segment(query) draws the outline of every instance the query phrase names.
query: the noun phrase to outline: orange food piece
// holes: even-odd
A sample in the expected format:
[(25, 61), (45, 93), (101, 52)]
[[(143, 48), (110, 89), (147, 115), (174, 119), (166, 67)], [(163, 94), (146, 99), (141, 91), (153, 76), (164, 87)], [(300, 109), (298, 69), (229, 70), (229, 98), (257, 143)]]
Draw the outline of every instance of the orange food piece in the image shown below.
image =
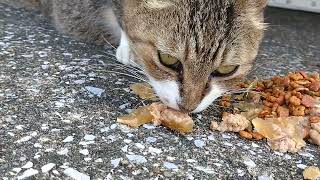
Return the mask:
[(135, 110), (130, 114), (125, 116), (119, 117), (117, 118), (117, 122), (128, 125), (129, 126), (135, 128), (137, 128), (144, 124), (150, 123), (152, 122), (154, 117), (152, 116), (147, 107), (141, 107)]
[(153, 103), (153, 104), (149, 106), (150, 113), (152, 114), (154, 118), (153, 122), (156, 124), (161, 124), (173, 130), (177, 131), (181, 133), (189, 133), (193, 131), (193, 127), (194, 123), (191, 117), (187, 114), (171, 109), (168, 108), (162, 104), (158, 103)]
[(320, 168), (313, 166), (309, 166), (311, 167), (307, 167), (303, 172), (303, 175), (304, 179), (311, 180), (315, 180), (320, 178)]
[(252, 134), (248, 132), (243, 130), (244, 131), (240, 131), (239, 134), (240, 136), (246, 139), (252, 139), (253, 138)]
[(148, 100), (156, 100), (157, 98), (153, 91), (152, 87), (149, 84), (145, 83), (138, 83), (130, 85), (130, 89), (132, 90), (134, 94), (138, 95), (141, 99)]
[(154, 103), (149, 106), (147, 106), (141, 107), (135, 110), (130, 114), (122, 117), (117, 118), (117, 122), (128, 125), (129, 126), (135, 128), (137, 128), (144, 124), (150, 123), (154, 123), (156, 125), (162, 125), (169, 128), (173, 130), (175, 130), (181, 133), (188, 133), (192, 132), (194, 123), (193, 122), (192, 118), (186, 114), (183, 113), (172, 109), (170, 109), (164, 105), (159, 103)]

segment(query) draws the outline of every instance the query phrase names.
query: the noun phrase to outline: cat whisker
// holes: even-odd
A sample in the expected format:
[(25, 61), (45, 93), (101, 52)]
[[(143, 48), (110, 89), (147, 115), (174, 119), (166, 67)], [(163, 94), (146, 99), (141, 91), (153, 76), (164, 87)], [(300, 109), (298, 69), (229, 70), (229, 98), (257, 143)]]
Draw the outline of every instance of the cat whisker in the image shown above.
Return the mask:
[(116, 48), (102, 35), (102, 39), (110, 46), (115, 50), (116, 50)]
[(140, 80), (144, 82), (149, 83), (149, 82), (144, 79), (142, 79), (133, 75), (125, 73), (114, 71), (108, 71), (108, 70), (105, 72), (113, 73), (126, 76), (134, 78)]

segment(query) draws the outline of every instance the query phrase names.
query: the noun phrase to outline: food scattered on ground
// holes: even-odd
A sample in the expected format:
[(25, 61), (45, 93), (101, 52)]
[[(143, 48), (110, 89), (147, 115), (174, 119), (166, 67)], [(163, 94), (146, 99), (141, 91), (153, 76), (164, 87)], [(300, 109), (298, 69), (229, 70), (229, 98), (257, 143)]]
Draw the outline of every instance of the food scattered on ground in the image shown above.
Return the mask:
[(316, 180), (320, 179), (320, 169), (318, 167), (312, 166), (311, 167), (307, 167), (303, 172), (303, 175), (304, 179), (311, 180)]
[(125, 124), (131, 127), (136, 128), (140, 127), (141, 125), (149, 123), (153, 123), (158, 126), (158, 125), (162, 125), (170, 129), (177, 131), (181, 133), (188, 133), (192, 132), (193, 128), (193, 121), (191, 117), (181, 112), (171, 109), (164, 105), (160, 103), (154, 103), (150, 105), (138, 108), (128, 115), (123, 117), (120, 117), (116, 120), (120, 123)]
[[(222, 122), (211, 121), (210, 129), (220, 131), (237, 132), (243, 138), (253, 140), (259, 140), (266, 139), (271, 148), (283, 152), (296, 152), (306, 145), (305, 140), (315, 144), (320, 145), (320, 79), (317, 73), (309, 75), (304, 72), (293, 72), (284, 77), (276, 76), (268, 80), (256, 80), (243, 82), (237, 85), (243, 93), (223, 96), (218, 104), (228, 110), (232, 110), (232, 113), (224, 113), (222, 117)], [(193, 122), (189, 115), (171, 109), (160, 103), (153, 103), (155, 104), (136, 109), (130, 115), (118, 118), (118, 122), (137, 128), (143, 124), (152, 122), (156, 125), (162, 125), (182, 133), (187, 133), (192, 131), (193, 127)], [(157, 100), (150, 85), (144, 83), (142, 84), (133, 84), (131, 87), (132, 91), (144, 100)]]
[(151, 114), (147, 107), (141, 107), (135, 110), (130, 114), (125, 116), (119, 117), (117, 118), (117, 122), (124, 124), (125, 124), (131, 127), (136, 128), (140, 127), (142, 125), (147, 124), (152, 122), (154, 118)]
[(138, 95), (141, 99), (146, 100), (156, 100), (157, 98), (153, 91), (152, 87), (149, 84), (145, 83), (135, 83), (137, 84), (132, 84), (130, 87), (130, 88), (133, 92), (134, 94)]
[(320, 115), (320, 79), (318, 74), (309, 75), (303, 72), (295, 72), (283, 77), (276, 76), (269, 80), (255, 81), (252, 82), (240, 83), (239, 87), (247, 90), (246, 92), (232, 96), (229, 95), (221, 98), (220, 105), (226, 108), (233, 110), (234, 116), (228, 116), (235, 119), (227, 119), (231, 122), (238, 121), (244, 122), (245, 116), (252, 126), (244, 129), (242, 125), (235, 127), (231, 124), (231, 130), (229, 127), (225, 128), (220, 127), (225, 124), (223, 118), (222, 125), (218, 126), (218, 122), (213, 121), (210, 128), (221, 131), (230, 131), (237, 132), (240, 128), (239, 135), (244, 138), (253, 140), (257, 140), (252, 133), (257, 133), (265, 138), (272, 149), (284, 152), (296, 152), (306, 145), (304, 139), (309, 139), (310, 142), (320, 145), (320, 133), (319, 129)]
[(234, 132), (239, 132), (249, 127), (251, 123), (250, 122), (246, 117), (240, 114), (234, 114), (224, 113), (223, 118), (222, 116), (222, 121), (219, 125), (217, 122), (213, 121), (212, 120), (211, 126), (210, 126), (212, 130), (217, 130), (223, 132), (227, 131)]

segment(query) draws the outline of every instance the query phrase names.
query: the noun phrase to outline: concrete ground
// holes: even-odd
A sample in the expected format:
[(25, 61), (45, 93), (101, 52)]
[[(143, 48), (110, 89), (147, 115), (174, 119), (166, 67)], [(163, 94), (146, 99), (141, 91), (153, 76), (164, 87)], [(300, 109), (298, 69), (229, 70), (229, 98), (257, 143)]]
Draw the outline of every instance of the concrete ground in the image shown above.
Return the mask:
[[(242, 139), (232, 133), (211, 132), (208, 128), (212, 114), (219, 114), (218, 110), (211, 110), (195, 116), (196, 126), (194, 133), (186, 136), (180, 135), (162, 127), (145, 126), (135, 130), (116, 123), (116, 117), (142, 104), (141, 100), (129, 92), (128, 85), (139, 80), (111, 72), (116, 71), (114, 58), (106, 48), (83, 43), (59, 34), (44, 17), (34, 13), (10, 8), (0, 4), (0, 176), (3, 180), (28, 178), (33, 179), (64, 179), (71, 177), (82, 179), (149, 179), (291, 179), (301, 179), (304, 167), (313, 165), (320, 166), (320, 148), (309, 144), (298, 154), (285, 154), (271, 151), (265, 142), (254, 142)], [(320, 14), (314, 14), (269, 8), (266, 18), (270, 25), (264, 41), (254, 70), (250, 76), (267, 77), (277, 74), (284, 74), (289, 71), (298, 70), (315, 71), (320, 69)]]

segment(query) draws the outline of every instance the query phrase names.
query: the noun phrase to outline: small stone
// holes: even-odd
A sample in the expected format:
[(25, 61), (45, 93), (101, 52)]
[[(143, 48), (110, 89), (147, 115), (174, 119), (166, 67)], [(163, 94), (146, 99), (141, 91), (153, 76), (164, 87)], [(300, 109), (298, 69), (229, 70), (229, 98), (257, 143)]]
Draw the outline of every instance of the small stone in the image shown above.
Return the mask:
[(140, 143), (135, 143), (135, 146), (139, 148), (140, 149), (145, 149), (145, 146)]
[(19, 168), (14, 168), (11, 170), (17, 173), (18, 173), (23, 169)]
[(90, 177), (88, 175), (81, 173), (78, 171), (72, 168), (69, 168), (65, 169), (63, 173), (67, 176), (72, 178), (76, 180), (90, 180)]
[(245, 157), (243, 163), (249, 168), (255, 168), (256, 166), (255, 162), (250, 159), (246, 158)]
[(20, 176), (18, 176), (18, 180), (23, 179), (27, 179), (25, 178), (31, 177), (39, 173), (38, 171), (32, 168), (29, 169), (23, 172), (24, 173)]
[(99, 88), (90, 86), (86, 86), (85, 89), (90, 92), (90, 93), (99, 97), (103, 96), (101, 95), (106, 91), (103, 89)]
[(173, 163), (169, 162), (164, 162), (163, 165), (165, 168), (170, 169), (178, 169), (178, 166)]
[(157, 154), (161, 154), (162, 152), (162, 150), (157, 148), (149, 147), (148, 152), (150, 153)]
[(41, 167), (41, 171), (44, 173), (46, 173), (53, 169), (53, 168), (57, 165), (53, 163), (49, 163)]
[(93, 141), (96, 137), (97, 136), (91, 135), (86, 134), (84, 138), (86, 141)]
[(99, 158), (94, 161), (97, 163), (102, 163), (104, 161), (100, 158)]
[(73, 136), (69, 136), (67, 137), (62, 141), (65, 143), (71, 142), (75, 139), (74, 138)]
[(298, 168), (303, 169), (307, 168), (307, 166), (303, 164), (297, 164), (297, 166)]
[(142, 164), (147, 162), (146, 158), (144, 156), (138, 155), (126, 155), (129, 161), (134, 162), (132, 163)]
[(68, 149), (66, 148), (63, 149), (57, 152), (57, 154), (62, 155), (67, 155), (68, 153)]
[(117, 168), (119, 165), (122, 159), (123, 158), (119, 158), (111, 160), (111, 164), (112, 164), (114, 168)]
[(17, 141), (15, 142), (18, 143), (26, 142), (32, 139), (32, 136), (26, 136), (24, 137), (23, 137)]
[(157, 140), (157, 138), (153, 137), (147, 137), (146, 140), (147, 142), (152, 143), (156, 142)]
[(86, 156), (89, 155), (89, 151), (87, 149), (83, 149), (79, 151), (79, 153)]
[(204, 141), (200, 140), (195, 140), (194, 143), (196, 147), (201, 148), (202, 148), (206, 145)]
[(24, 169), (28, 169), (32, 167), (33, 167), (33, 163), (29, 161), (30, 162), (28, 162), (23, 166), (21, 167)]

